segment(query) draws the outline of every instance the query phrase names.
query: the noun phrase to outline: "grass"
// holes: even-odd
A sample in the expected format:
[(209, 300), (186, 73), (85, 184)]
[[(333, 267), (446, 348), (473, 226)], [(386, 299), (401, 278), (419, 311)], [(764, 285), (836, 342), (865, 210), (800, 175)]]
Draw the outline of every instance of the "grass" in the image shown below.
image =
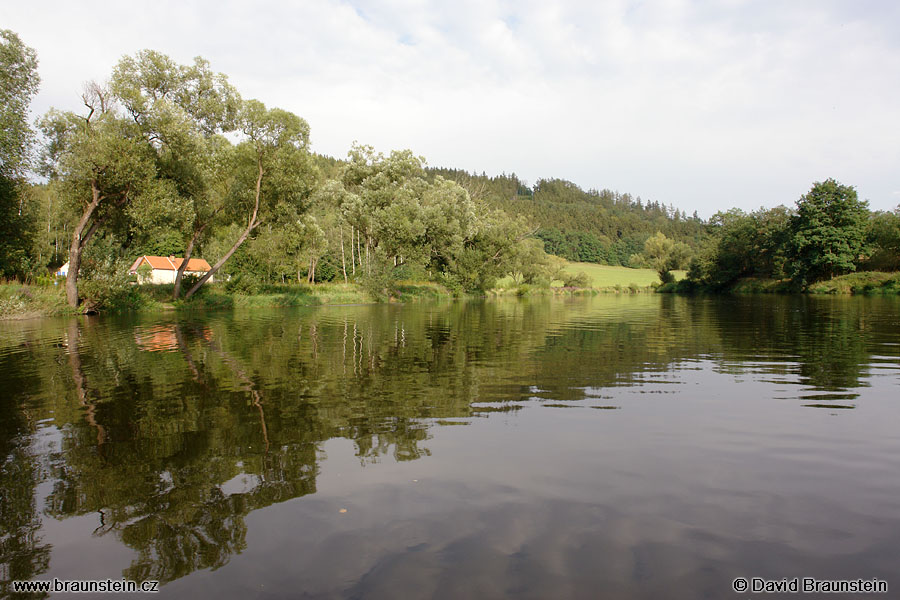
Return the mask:
[[(294, 284), (263, 286), (259, 293), (228, 292), (223, 284), (210, 284), (189, 300), (172, 301), (173, 284), (145, 285), (128, 288), (126, 297), (119, 303), (112, 303), (100, 312), (182, 310), (208, 310), (281, 307), (371, 303), (378, 301), (359, 284), (321, 283), (314, 285)], [(15, 282), (0, 283), (0, 319), (18, 319), (53, 315), (78, 314), (83, 311), (67, 307), (64, 285), (51, 286), (23, 285)], [(380, 299), (391, 302), (412, 302), (453, 297), (451, 293), (441, 285), (429, 282), (400, 281), (392, 297)]]
[[(590, 287), (595, 290), (610, 291), (628, 291), (632, 292), (643, 291), (648, 291), (660, 282), (657, 272), (651, 269), (640, 269), (618, 266), (601, 265), (595, 263), (573, 262), (566, 261), (564, 269), (568, 274), (575, 275), (583, 271), (590, 280)], [(517, 285), (511, 276), (507, 276), (499, 280), (494, 292), (501, 295), (510, 292), (519, 293), (525, 289), (525, 295), (531, 295), (537, 293), (553, 294), (555, 290), (549, 290), (523, 285)], [(672, 272), (677, 281), (683, 279), (686, 275), (686, 271), (677, 270)], [(553, 288), (561, 288), (564, 282), (557, 280), (551, 283)]]
[[(595, 294), (599, 292), (620, 293), (638, 293), (655, 291), (660, 282), (657, 272), (651, 269), (643, 269), (578, 262), (565, 261), (564, 271), (572, 275), (577, 275), (583, 272), (589, 279), (589, 288), (565, 288), (560, 280), (553, 281), (550, 288), (520, 283), (516, 283), (510, 275), (500, 279), (490, 294), (494, 296), (516, 295), (521, 296), (573, 294)], [(672, 272), (677, 282), (684, 279), (687, 271), (676, 270)]]
[(9, 319), (26, 318), (45, 315), (54, 315), (72, 313), (67, 304), (63, 285), (50, 286), (26, 285), (14, 282), (0, 283), (0, 319)]
[[(194, 310), (304, 306), (369, 303), (379, 301), (357, 284), (321, 283), (314, 286), (295, 284), (266, 286), (258, 293), (227, 292), (222, 284), (211, 284), (190, 300), (171, 301), (172, 285), (143, 285), (128, 293), (124, 303), (110, 310), (158, 311), (167, 309)], [(654, 270), (569, 262), (564, 269), (573, 275), (583, 271), (591, 280), (591, 289), (560, 288), (561, 282), (554, 282), (555, 287), (549, 288), (515, 284), (510, 276), (501, 280), (491, 295), (518, 295), (593, 294), (599, 290), (613, 292), (648, 292), (659, 280)], [(79, 311), (67, 307), (63, 285), (25, 285), (14, 282), (0, 282), (0, 319), (16, 319), (55, 315), (75, 314)], [(811, 285), (806, 292), (814, 294), (900, 295), (900, 273), (860, 272), (838, 277)], [(402, 281), (397, 284), (395, 294), (386, 300), (392, 302), (410, 302), (448, 298), (454, 295), (441, 285), (429, 282)], [(786, 282), (746, 278), (736, 283), (729, 291), (733, 293), (767, 293), (792, 291)], [(677, 280), (685, 277), (685, 271), (673, 271)]]
[[(804, 293), (815, 295), (900, 295), (900, 272), (857, 272), (814, 283), (808, 286)], [(723, 290), (711, 290), (715, 293), (748, 294), (790, 294), (803, 292), (788, 279), (779, 280), (747, 277), (738, 280)], [(700, 286), (679, 286), (662, 286), (658, 291), (669, 292), (685, 292), (689, 293), (711, 291)]]
[[(590, 278), (592, 287), (604, 289), (610, 288), (635, 286), (640, 288), (649, 287), (660, 282), (657, 272), (651, 269), (636, 269), (619, 266), (600, 265), (595, 263), (567, 262), (565, 269), (568, 273), (575, 274), (583, 272)], [(677, 280), (683, 279), (687, 271), (671, 271)], [(561, 282), (554, 282), (555, 285), (561, 285)]]
[(870, 272), (858, 272), (836, 277), (830, 280), (816, 283), (809, 286), (808, 292), (812, 294), (848, 294), (871, 295), (895, 295), (900, 294), (900, 273)]
[[(319, 283), (314, 286), (302, 284), (292, 284), (265, 286), (259, 293), (228, 293), (221, 286), (213, 285), (189, 300), (176, 302), (174, 307), (184, 309), (214, 309), (280, 307), (371, 303), (377, 301), (360, 285), (352, 283), (334, 283)], [(448, 298), (452, 295), (440, 285), (428, 282), (418, 282), (402, 281), (397, 287), (397, 293), (387, 301), (411, 302), (426, 299)], [(172, 286), (165, 286), (170, 298)]]

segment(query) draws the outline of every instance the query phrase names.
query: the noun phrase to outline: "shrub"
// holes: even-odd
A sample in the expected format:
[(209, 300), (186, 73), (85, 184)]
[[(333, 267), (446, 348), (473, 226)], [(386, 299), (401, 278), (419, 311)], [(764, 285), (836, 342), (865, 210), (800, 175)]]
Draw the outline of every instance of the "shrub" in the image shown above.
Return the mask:
[(563, 283), (564, 287), (574, 287), (581, 288), (590, 287), (591, 283), (591, 279), (582, 271), (575, 275), (568, 273), (564, 273)]
[(224, 288), (226, 292), (231, 293), (244, 294), (251, 295), (260, 293), (262, 286), (258, 279), (243, 273), (237, 273), (225, 282)]

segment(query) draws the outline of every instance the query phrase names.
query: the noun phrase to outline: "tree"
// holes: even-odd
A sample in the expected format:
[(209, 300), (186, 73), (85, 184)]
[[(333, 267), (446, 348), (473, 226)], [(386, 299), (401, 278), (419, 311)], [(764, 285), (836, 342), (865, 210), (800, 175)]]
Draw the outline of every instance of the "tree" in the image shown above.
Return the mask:
[(204, 59), (197, 57), (192, 65), (179, 65), (166, 55), (145, 49), (133, 57), (124, 57), (114, 69), (111, 87), (156, 152), (157, 177), (171, 182), (170, 192), (133, 207), (131, 213), (138, 234), (145, 238), (158, 238), (161, 231), (179, 231), (184, 239), (181, 246), (184, 259), (176, 273), (173, 298), (179, 299), (184, 271), (202, 236), (224, 208), (230, 178), (228, 160), (231, 144), (222, 136), (237, 128), (241, 102), (240, 97), (225, 75), (214, 73)]
[(38, 90), (37, 58), (34, 50), (24, 45), (16, 33), (9, 30), (0, 30), (0, 276), (8, 277), (21, 275), (26, 271), (30, 250), (30, 222), (23, 192), (25, 175), (30, 165), (34, 134), (28, 122), (28, 111), (31, 100)]
[(872, 254), (866, 262), (866, 268), (884, 271), (893, 271), (900, 270), (900, 206), (892, 212), (880, 211), (873, 214), (868, 224), (867, 233), (867, 241), (872, 249)]
[(266, 211), (280, 199), (298, 205), (311, 194), (311, 184), (308, 178), (310, 171), (308, 161), (309, 125), (305, 120), (287, 111), (275, 108), (267, 109), (263, 103), (256, 100), (244, 102), (239, 119), (240, 129), (247, 138), (235, 150), (235, 168), (239, 171), (233, 194), (234, 199), (229, 208), (235, 211), (234, 217), (242, 213), (245, 224), (233, 246), (185, 293), (185, 299), (190, 298), (219, 270), (261, 223), (261, 211)]
[(428, 185), (424, 178), (424, 159), (414, 155), (410, 150), (394, 151), (388, 156), (375, 152), (373, 147), (354, 143), (348, 154), (348, 161), (341, 176), (346, 193), (340, 197), (342, 216), (363, 240), (357, 239), (357, 261), (366, 276), (373, 276), (373, 265), (378, 268), (388, 265), (396, 266), (405, 262), (425, 260), (423, 210), (421, 202)]
[(153, 150), (134, 121), (126, 118), (117, 111), (109, 90), (92, 82), (87, 85), (82, 98), (86, 111), (84, 115), (52, 110), (42, 118), (40, 126), (48, 141), (45, 147), (45, 173), (53, 180), (58, 180), (66, 197), (75, 204), (80, 215), (72, 230), (66, 286), (67, 301), (71, 307), (79, 306), (78, 280), (83, 251), (101, 225), (109, 225), (123, 217), (124, 210), (131, 201), (142, 193), (152, 193), (155, 170)]
[(791, 219), (790, 257), (793, 261), (792, 274), (795, 281), (803, 285), (855, 270), (858, 262), (865, 249), (866, 225), (869, 213), (866, 202), (858, 199), (856, 190), (852, 187), (842, 185), (833, 179), (814, 184), (810, 191), (797, 202), (797, 212)]
[(668, 239), (663, 233), (659, 232), (645, 240), (643, 255), (645, 263), (657, 271), (662, 283), (670, 283), (675, 280), (670, 271), (684, 265), (690, 257), (690, 249), (686, 244)]
[(37, 71), (38, 64), (35, 51), (23, 43), (16, 33), (5, 29), (0, 31), (0, 175), (7, 178), (16, 179), (22, 177), (29, 166), (34, 134), (28, 122), (28, 109), (32, 98), (37, 93), (40, 81)]
[(424, 159), (407, 150), (393, 152), (388, 156), (375, 152), (372, 147), (353, 144), (342, 178), (345, 190), (341, 204), (343, 215), (352, 228), (362, 233), (365, 244), (364, 248), (357, 243), (357, 255), (375, 293), (382, 294), (390, 287), (392, 281), (418, 272), (453, 287), (471, 290), (489, 289), (496, 279), (513, 270), (515, 258), (530, 250), (534, 259), (543, 262), (544, 253), (539, 243), (525, 249), (519, 247), (533, 231), (520, 219), (512, 219), (504, 213), (474, 202), (467, 191), (458, 183), (438, 175), (428, 182), (424, 167)]
[(548, 255), (543, 250), (543, 242), (537, 238), (527, 238), (518, 245), (513, 255), (510, 266), (513, 274), (513, 278), (516, 283), (536, 284), (543, 283), (546, 287), (552, 282), (551, 269), (555, 275), (557, 269), (555, 264), (551, 267)]

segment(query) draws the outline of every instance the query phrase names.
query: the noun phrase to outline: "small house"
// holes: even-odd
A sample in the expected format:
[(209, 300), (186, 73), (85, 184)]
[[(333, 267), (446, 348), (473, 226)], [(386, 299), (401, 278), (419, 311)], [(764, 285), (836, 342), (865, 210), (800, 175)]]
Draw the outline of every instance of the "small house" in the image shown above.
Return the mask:
[[(130, 267), (129, 272), (138, 275), (139, 283), (151, 283), (162, 284), (175, 282), (176, 273), (184, 259), (179, 257), (141, 256)], [(207, 261), (203, 259), (190, 258), (183, 275), (204, 276), (211, 268)], [(210, 277), (209, 282), (213, 281), (214, 277)], [(147, 265), (150, 269), (142, 266)]]

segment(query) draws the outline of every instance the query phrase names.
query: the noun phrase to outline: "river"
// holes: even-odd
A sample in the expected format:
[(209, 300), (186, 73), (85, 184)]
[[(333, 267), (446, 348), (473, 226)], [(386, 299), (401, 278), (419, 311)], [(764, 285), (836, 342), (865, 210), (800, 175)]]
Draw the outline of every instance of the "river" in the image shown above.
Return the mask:
[(581, 297), (95, 317), (0, 323), (0, 580), (159, 580), (163, 597), (224, 598), (733, 598), (736, 578), (880, 580), (900, 590), (900, 300), (892, 298), (758, 296), (697, 298), (642, 294)]

